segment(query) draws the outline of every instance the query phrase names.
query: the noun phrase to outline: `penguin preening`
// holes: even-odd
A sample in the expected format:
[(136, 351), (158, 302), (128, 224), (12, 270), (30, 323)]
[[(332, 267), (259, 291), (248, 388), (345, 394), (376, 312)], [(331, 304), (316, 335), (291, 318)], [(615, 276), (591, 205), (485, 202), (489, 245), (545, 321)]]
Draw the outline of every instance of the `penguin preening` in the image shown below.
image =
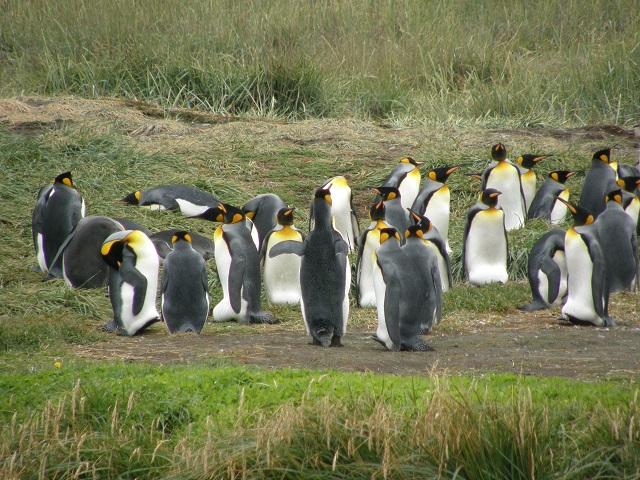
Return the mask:
[(172, 238), (173, 249), (164, 259), (160, 288), (162, 317), (170, 333), (185, 333), (189, 332), (200, 333), (203, 328), (208, 316), (210, 302), (208, 288), (208, 278), (205, 261), (201, 254), (195, 251), (191, 245), (191, 235), (185, 231), (176, 231)]
[(153, 243), (143, 232), (135, 230), (124, 230), (113, 234), (106, 238), (101, 248), (101, 254), (110, 267), (109, 276), (109, 295), (114, 313), (114, 320), (102, 326), (104, 331), (115, 331), (120, 334), (130, 336), (141, 332), (155, 322), (159, 321), (159, 316), (156, 305), (159, 271), (159, 260)]
[[(351, 252), (357, 248), (360, 234), (358, 218), (353, 203), (353, 198), (351, 189), (346, 178), (341, 175), (325, 181), (321, 188), (330, 190), (332, 202), (331, 207), (331, 214), (333, 218), (334, 228), (341, 234), (348, 245)], [(309, 230), (312, 230), (315, 216), (314, 209), (314, 202), (312, 202), (310, 214)]]
[[(411, 207), (420, 189), (421, 175), (418, 167), (424, 163), (417, 161), (410, 157), (405, 157), (400, 160), (398, 165), (391, 171), (382, 184), (385, 187), (396, 187), (399, 191), (403, 209)], [(405, 233), (402, 230), (401, 234)]]
[(520, 172), (525, 205), (525, 213), (527, 213), (536, 193), (536, 176), (533, 169), (537, 163), (549, 157), (549, 155), (524, 154), (517, 158), (516, 161), (517, 166)]
[(376, 306), (376, 301), (373, 274), (373, 254), (380, 245), (380, 229), (389, 227), (385, 220), (385, 207), (382, 199), (378, 202), (373, 204), (370, 209), (369, 215), (371, 223), (362, 234), (359, 243), (359, 247), (356, 262), (356, 295), (359, 306), (364, 308)]
[(549, 172), (548, 177), (537, 192), (532, 202), (531, 202), (527, 216), (528, 219), (541, 218), (550, 221), (552, 225), (557, 225), (563, 221), (566, 215), (567, 209), (566, 205), (557, 198), (561, 198), (568, 202), (569, 198), (569, 191), (565, 186), (565, 182), (577, 172), (562, 170)]
[(411, 210), (419, 215), (429, 218), (433, 225), (437, 230), (445, 242), (447, 251), (451, 253), (448, 238), (450, 211), (450, 188), (445, 184), (451, 174), (460, 168), (460, 164), (455, 166), (433, 168), (427, 175), (414, 202), (411, 207)]
[(517, 166), (507, 160), (507, 149), (501, 142), (492, 147), (491, 151), (492, 163), (484, 171), (482, 175), (482, 190), (492, 188), (498, 191), (502, 192), (500, 202), (504, 213), (505, 227), (507, 231), (521, 228), (524, 224), (526, 217), (524, 194), (520, 175), (520, 171)]
[(271, 249), (269, 256), (274, 257), (286, 253), (294, 253), (301, 256), (300, 272), (301, 308), (308, 334), (312, 336), (314, 345), (331, 346), (341, 346), (341, 337), (345, 334), (349, 312), (349, 298), (348, 294), (351, 282), (351, 272), (348, 258), (349, 248), (343, 237), (332, 225), (331, 202), (331, 190), (324, 188), (320, 188), (315, 191), (312, 204), (314, 220), (314, 226), (303, 242), (291, 241), (281, 242)]
[(598, 240), (593, 215), (583, 207), (577, 206), (567, 201), (560, 199), (568, 208), (572, 215), (574, 223), (567, 231), (565, 237), (565, 255), (567, 264), (568, 280), (568, 297), (562, 308), (562, 317), (576, 324), (592, 324), (596, 326), (615, 326), (608, 313), (609, 289), (607, 284), (605, 260)]
[(221, 202), (212, 195), (206, 192), (190, 186), (175, 184), (162, 185), (143, 191), (136, 191), (129, 194), (122, 199), (120, 203), (144, 207), (153, 210), (177, 210), (181, 212), (183, 216), (192, 217), (199, 215), (209, 208), (218, 206)]
[(546, 233), (539, 238), (531, 249), (528, 260), (528, 278), (533, 298), (533, 302), (518, 308), (526, 311), (541, 310), (562, 304), (567, 294), (567, 264), (564, 250), (566, 233), (563, 229), (557, 228)]
[(282, 242), (287, 241), (304, 242), (304, 235), (293, 225), (294, 217), (294, 207), (284, 207), (277, 212), (277, 226), (266, 235), (260, 255), (263, 266), (263, 276), (266, 296), (270, 304), (275, 305), (287, 304), (294, 305), (299, 304), (301, 295), (300, 284), (300, 268), (301, 258), (295, 254), (284, 254), (273, 258), (269, 254), (272, 248)]
[(503, 211), (498, 205), (498, 196), (502, 193), (492, 188), (487, 188), (480, 193), (478, 202), (467, 212), (463, 240), (462, 263), (471, 285), (480, 286), (490, 283), (497, 282), (505, 283), (508, 279), (507, 266), (508, 244), (505, 226), (505, 217)]
[(578, 205), (587, 210), (596, 219), (603, 212), (606, 207), (606, 203), (605, 198), (609, 192), (618, 188), (616, 182), (616, 172), (610, 167), (612, 148), (600, 150), (594, 153), (592, 158), (590, 167), (587, 171), (583, 182), (580, 200)]
[(38, 263), (41, 270), (53, 277), (62, 278), (61, 265), (52, 268), (52, 263), (57, 254), (60, 247), (71, 233), (77, 224), (85, 215), (85, 202), (73, 185), (71, 172), (65, 172), (55, 178), (52, 185), (48, 185), (40, 189), (32, 216), (32, 235)]
[(253, 222), (257, 230), (259, 239), (258, 250), (262, 248), (263, 241), (266, 235), (277, 226), (277, 217), (278, 213), (282, 208), (286, 208), (287, 204), (276, 194), (261, 194), (254, 197), (244, 204), (242, 208), (247, 218)]

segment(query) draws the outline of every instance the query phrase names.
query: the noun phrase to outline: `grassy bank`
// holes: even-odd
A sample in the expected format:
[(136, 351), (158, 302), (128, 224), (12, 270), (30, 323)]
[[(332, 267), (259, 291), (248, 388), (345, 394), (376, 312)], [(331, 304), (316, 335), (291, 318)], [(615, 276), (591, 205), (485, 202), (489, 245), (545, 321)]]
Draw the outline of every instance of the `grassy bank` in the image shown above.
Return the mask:
[(319, 2), (289, 0), (238, 2), (223, 0), (189, 2), (144, 0), (138, 1), (117, 0), (106, 2), (33, 0), (26, 2), (3, 2), (0, 20), (0, 96), (36, 93), (51, 95), (71, 94), (89, 97), (115, 96), (235, 114), (272, 115), (301, 118), (343, 116), (437, 123), (563, 124), (603, 123), (632, 124), (640, 122), (637, 100), (640, 96), (640, 21), (635, 0), (550, 2), (542, 0), (505, 2), (483, 0), (413, 2), (399, 0)]

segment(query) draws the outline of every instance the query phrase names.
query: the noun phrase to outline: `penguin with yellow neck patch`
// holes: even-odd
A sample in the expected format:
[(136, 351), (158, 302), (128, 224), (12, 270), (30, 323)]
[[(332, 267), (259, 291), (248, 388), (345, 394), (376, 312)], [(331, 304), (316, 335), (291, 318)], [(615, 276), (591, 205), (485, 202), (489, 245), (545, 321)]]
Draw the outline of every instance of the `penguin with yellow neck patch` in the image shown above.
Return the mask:
[(502, 192), (492, 188), (487, 188), (480, 193), (478, 202), (467, 212), (463, 240), (462, 263), (470, 283), (475, 286), (481, 286), (495, 282), (506, 283), (508, 276), (507, 270), (508, 244), (505, 226), (505, 216), (502, 210), (498, 205), (498, 197)]
[(356, 293), (358, 304), (361, 308), (376, 307), (376, 301), (373, 274), (373, 254), (380, 245), (380, 233), (381, 229), (390, 227), (385, 220), (385, 207), (383, 201), (382, 200), (373, 204), (370, 209), (369, 215), (371, 222), (368, 228), (362, 233), (359, 244), (358, 254), (356, 260)]
[(399, 190), (402, 204), (402, 207), (406, 209), (411, 207), (420, 189), (421, 175), (418, 167), (424, 163), (417, 161), (410, 157), (403, 157), (395, 168), (391, 171), (382, 184), (385, 187), (394, 187)]
[(402, 206), (402, 198), (399, 189), (396, 187), (381, 186), (373, 189), (374, 193), (376, 193), (383, 202), (385, 209), (385, 220), (387, 224), (397, 229), (401, 237), (404, 233), (411, 223), (409, 217), (408, 210)]
[(589, 325), (613, 327), (615, 322), (608, 315), (609, 288), (607, 284), (606, 267), (602, 250), (599, 243), (593, 215), (583, 207), (577, 206), (560, 198), (560, 201), (566, 204), (573, 217), (574, 223), (567, 231), (565, 237), (565, 253), (568, 275), (568, 297), (562, 308), (562, 317), (578, 325)]
[[(330, 190), (331, 194), (331, 212), (334, 228), (341, 234), (348, 245), (351, 253), (357, 248), (360, 234), (358, 218), (353, 203), (352, 191), (345, 176), (336, 176), (324, 182), (321, 188)], [(310, 221), (309, 230), (313, 230), (314, 216), (314, 203), (312, 202), (310, 213)]]
[(149, 326), (159, 320), (159, 314), (156, 308), (156, 302), (159, 272), (159, 259), (152, 241), (143, 232), (136, 230), (124, 230), (113, 234), (106, 238), (101, 248), (101, 254), (110, 267), (109, 276), (109, 295), (114, 313), (114, 319), (101, 327), (106, 331), (115, 331), (120, 334), (131, 336), (141, 332)]
[(583, 181), (581, 196), (578, 205), (591, 213), (595, 219), (605, 210), (606, 206), (605, 198), (609, 192), (618, 188), (616, 181), (616, 172), (610, 167), (611, 159), (612, 147), (600, 150), (594, 153), (588, 170)]
[(525, 212), (528, 212), (530, 206), (535, 196), (536, 192), (537, 180), (536, 175), (533, 169), (539, 162), (549, 157), (550, 155), (525, 154), (520, 156), (515, 160), (521, 176), (522, 190), (523, 191), (525, 206)]
[(559, 170), (550, 172), (548, 177), (537, 192), (532, 202), (531, 202), (527, 216), (528, 219), (541, 218), (550, 221), (552, 225), (558, 225), (563, 221), (566, 215), (567, 209), (566, 205), (557, 199), (561, 198), (567, 201), (569, 200), (569, 192), (564, 183), (576, 173), (572, 171)]

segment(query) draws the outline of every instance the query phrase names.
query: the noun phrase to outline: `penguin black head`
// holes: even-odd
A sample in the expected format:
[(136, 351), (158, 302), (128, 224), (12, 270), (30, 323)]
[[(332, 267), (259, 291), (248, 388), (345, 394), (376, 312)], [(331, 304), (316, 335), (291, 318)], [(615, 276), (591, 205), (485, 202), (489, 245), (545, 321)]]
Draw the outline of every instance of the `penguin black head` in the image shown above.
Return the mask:
[(283, 207), (278, 211), (276, 219), (278, 224), (283, 225), (292, 225), (294, 220), (293, 211), (296, 209), (293, 207)]
[(640, 188), (640, 177), (636, 176), (629, 176), (625, 177), (621, 177), (617, 182), (618, 186), (619, 186), (624, 190), (628, 192), (634, 192), (636, 188)]
[(371, 221), (385, 220), (385, 216), (386, 208), (382, 200), (381, 201), (373, 204), (370, 209), (369, 214)]
[(560, 197), (556, 199), (565, 204), (571, 213), (574, 221), (574, 227), (586, 225), (593, 223), (594, 219), (593, 215), (589, 211), (583, 207), (574, 204)]
[(407, 228), (407, 229), (405, 233), (405, 238), (407, 239), (411, 237), (416, 237), (422, 239), (424, 234), (422, 230), (419, 225), (412, 225)]
[(233, 224), (238, 223), (246, 219), (246, 215), (242, 209), (228, 204), (223, 204), (221, 203), (218, 208), (223, 212), (223, 222), (226, 224)]
[(410, 209), (407, 209), (409, 213), (410, 218), (414, 223), (417, 226), (425, 233), (430, 231), (432, 227), (432, 223), (428, 217), (421, 215), (416, 213)]
[(400, 199), (400, 192), (397, 187), (385, 186), (380, 186), (382, 187), (377, 187), (373, 189), (374, 193), (380, 195), (383, 201), (392, 200), (396, 198)]
[(139, 205), (140, 201), (141, 192), (140, 191), (136, 191), (131, 193), (126, 196), (121, 200), (119, 201), (123, 204), (132, 205)]
[(507, 150), (505, 145), (501, 143), (500, 143), (493, 145), (491, 149), (491, 158), (496, 161), (502, 161), (506, 160), (507, 156)]
[(446, 167), (441, 167), (432, 169), (428, 174), (428, 178), (435, 182), (445, 183), (451, 174), (455, 171), (460, 168), (460, 164), (456, 166)]
[(517, 164), (524, 168), (531, 169), (539, 162), (549, 157), (551, 155), (541, 155), (529, 154), (525, 154), (521, 156), (516, 160)]
[(498, 202), (498, 196), (503, 193), (493, 188), (487, 188), (481, 192), (479, 196), (479, 200), (484, 204), (491, 207), (495, 207)]
[(417, 161), (410, 157), (405, 157), (400, 160), (400, 163), (410, 164), (415, 166), (418, 167), (418, 166), (423, 164), (425, 162), (421, 162)]
[(330, 187), (328, 188), (319, 188), (314, 192), (314, 196), (313, 200), (319, 199), (323, 199), (330, 205), (332, 205), (331, 193), (330, 192)]
[(598, 151), (593, 154), (593, 160), (599, 160), (607, 164), (611, 163), (610, 162), (611, 154), (613, 147), (608, 147), (610, 148), (603, 149)]
[(401, 238), (399, 233), (397, 229), (393, 227), (388, 227), (379, 229), (380, 231), (380, 243), (381, 245), (385, 242), (391, 238), (395, 238), (399, 243), (401, 242)]
[(607, 195), (605, 199), (607, 203), (611, 201), (613, 201), (621, 205), (623, 200), (622, 194), (622, 190), (620, 189), (615, 189), (617, 190), (610, 191)]
[(123, 251), (126, 248), (136, 256), (135, 246), (143, 242), (146, 235), (142, 232), (138, 230), (124, 230), (110, 235), (104, 242), (101, 248), (101, 253), (105, 262), (115, 269), (118, 270), (123, 260)]
[(179, 241), (183, 240), (189, 243), (193, 243), (190, 234), (186, 231), (176, 231), (172, 237), (172, 244), (174, 244)]
[(69, 187), (74, 188), (73, 184), (71, 171), (69, 171), (61, 174), (55, 177), (53, 184), (63, 184)]
[(557, 170), (559, 171), (554, 171), (550, 172), (549, 177), (556, 181), (557, 182), (563, 184), (571, 177), (577, 173), (573, 171)]
[(208, 208), (201, 213), (197, 215), (188, 218), (199, 218), (213, 222), (224, 222), (226, 209), (222, 204), (216, 205), (218, 206)]

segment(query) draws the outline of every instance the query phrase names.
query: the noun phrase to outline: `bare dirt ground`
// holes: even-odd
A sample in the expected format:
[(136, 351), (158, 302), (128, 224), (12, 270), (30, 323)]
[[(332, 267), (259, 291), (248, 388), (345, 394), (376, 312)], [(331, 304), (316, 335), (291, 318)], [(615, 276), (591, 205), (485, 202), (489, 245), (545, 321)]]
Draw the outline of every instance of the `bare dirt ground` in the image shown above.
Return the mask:
[[(432, 371), (469, 372), (511, 372), (517, 374), (582, 378), (597, 376), (637, 377), (640, 370), (640, 323), (638, 295), (619, 294), (612, 301), (612, 316), (620, 321), (615, 329), (577, 327), (559, 319), (559, 311), (497, 313), (447, 317), (425, 339), (436, 351), (423, 353), (389, 352), (371, 339), (375, 326), (375, 313), (353, 308), (353, 315), (368, 318), (350, 327), (343, 341), (345, 347), (325, 349), (308, 345), (301, 318), (272, 326), (207, 325), (201, 335), (168, 335), (162, 325), (156, 325), (144, 334), (131, 338), (104, 335), (105, 341), (93, 345), (72, 347), (71, 352), (85, 357), (161, 363), (216, 361), (223, 359), (270, 368), (332, 369), (387, 374), (417, 375)], [(0, 123), (24, 135), (36, 135), (46, 129), (68, 124), (85, 125), (100, 131), (117, 131), (139, 142), (140, 147), (176, 152), (197, 144), (204, 149), (213, 138), (219, 144), (224, 134), (255, 140), (255, 148), (265, 150), (283, 142), (304, 145), (312, 143), (328, 156), (347, 162), (358, 161), (363, 169), (416, 150), (423, 153), (441, 148), (444, 144), (463, 150), (471, 145), (487, 145), (500, 140), (524, 149), (541, 145), (552, 152), (578, 146), (587, 150), (615, 143), (627, 163), (637, 159), (637, 138), (632, 130), (607, 125), (572, 129), (552, 129), (537, 125), (529, 128), (494, 130), (454, 127), (418, 127), (398, 129), (389, 126), (353, 121), (310, 121), (293, 123), (230, 118), (179, 110), (164, 110), (145, 104), (118, 100), (48, 99), (21, 98), (0, 101)], [(362, 152), (376, 150), (379, 156), (363, 156)]]

